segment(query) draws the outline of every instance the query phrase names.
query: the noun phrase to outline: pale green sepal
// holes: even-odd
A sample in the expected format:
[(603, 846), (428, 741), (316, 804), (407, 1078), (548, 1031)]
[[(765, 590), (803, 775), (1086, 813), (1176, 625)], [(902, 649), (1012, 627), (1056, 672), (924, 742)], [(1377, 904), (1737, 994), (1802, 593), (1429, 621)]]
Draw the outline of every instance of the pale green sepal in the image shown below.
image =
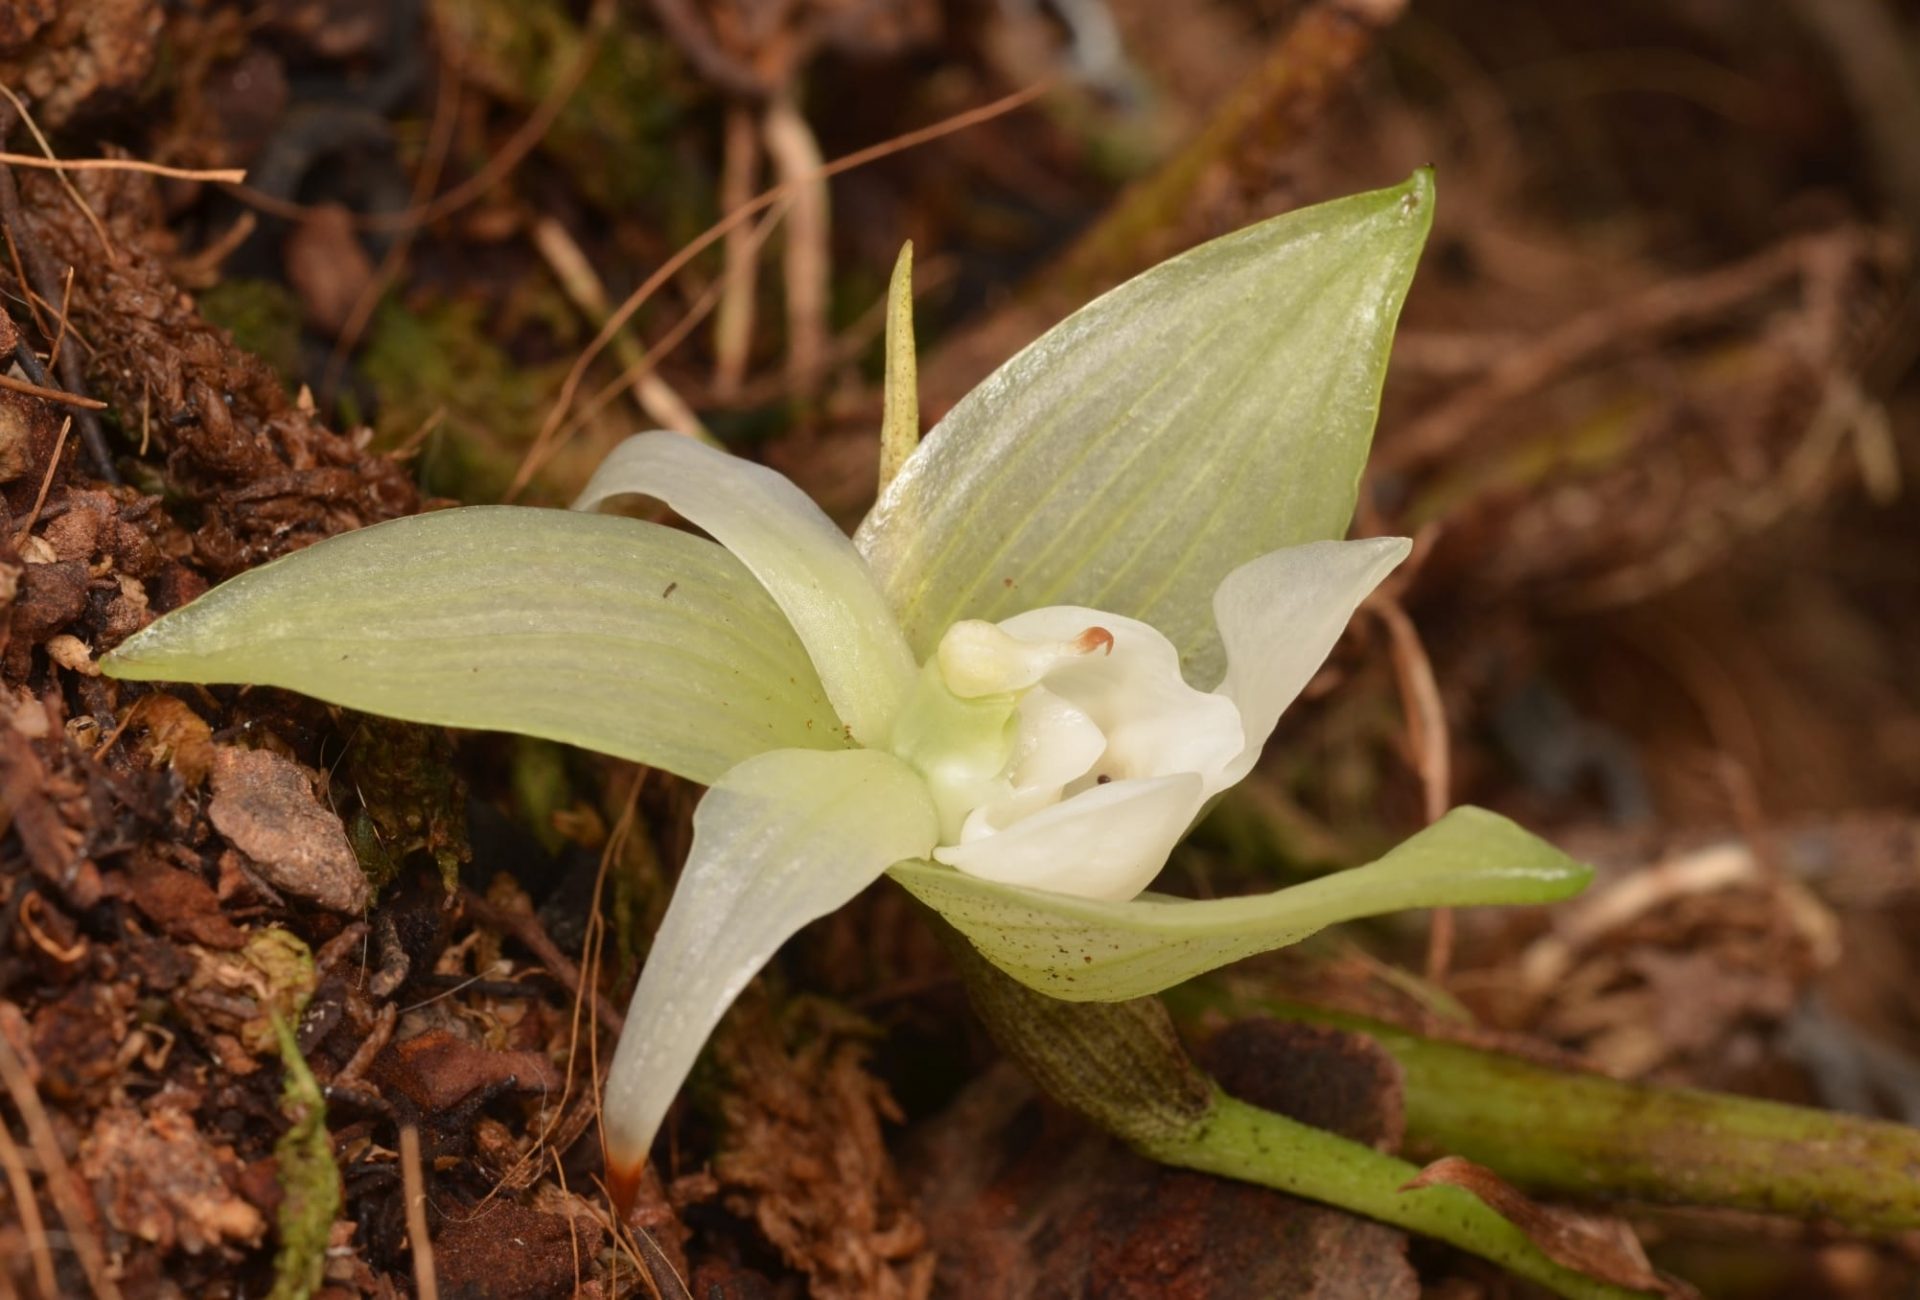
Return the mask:
[(996, 621), (1028, 608), (1071, 603), (1127, 615), (1159, 628), (1179, 647), (1188, 680), (1210, 688), (1225, 668), (1209, 602), (1225, 574), (1266, 551), (1346, 534), (1371, 437), (1394, 325), (1430, 223), (1435, 191), (1424, 170), (1402, 185), (1304, 209), (1218, 239), (1156, 267), (1085, 307), (1013, 358), (951, 410), (891, 484), (856, 537), (919, 655), (929, 654), (948, 625), (967, 617)]
[(927, 862), (899, 863), (890, 872), (906, 889), (938, 912), (995, 965), (1041, 993), (1071, 1001), (1109, 1001), (1144, 996), (1247, 956), (1296, 943), (1332, 923), (1415, 908), (1553, 902), (1579, 892), (1591, 871), (1499, 815), (1462, 806), (1372, 863), (1268, 894), (1196, 901), (1147, 894), (1126, 903), (1089, 900), (993, 883)]
[(744, 759), (771, 749), (844, 747), (847, 739), (791, 626), (754, 577), (721, 546), (676, 530), (630, 519), (521, 507), (483, 505), (390, 521), (333, 538), (241, 574), (132, 637), (102, 662), (106, 674), (127, 679), (266, 685), (292, 689), (333, 703), (406, 720), (537, 736), (631, 759), (707, 784)]
[(885, 366), (883, 412), (879, 459), (878, 486), (882, 493), (904, 466), (919, 444), (920, 434), (917, 389), (917, 359), (913, 318), (912, 272), (913, 248), (910, 240), (902, 246), (889, 283), (885, 329)]
[(724, 546), (753, 572), (788, 618), (808, 652), (829, 699), (858, 742), (869, 747), (885, 747), (893, 719), (913, 681), (916, 663), (886, 602), (848, 538), (805, 493), (779, 473), (668, 432), (649, 432), (626, 439), (607, 456), (573, 506), (587, 512), (620, 495), (657, 497)]
[(890, 755), (867, 749), (846, 752), (784, 751), (749, 759), (716, 782), (695, 811), (692, 850), (652, 946), (606, 1081), (602, 1111), (610, 1166), (632, 1169), (643, 1160), (664, 1115), (720, 1016), (785, 940), (807, 923), (843, 906), (894, 862), (928, 853), (936, 838), (934, 810), (918, 774)]

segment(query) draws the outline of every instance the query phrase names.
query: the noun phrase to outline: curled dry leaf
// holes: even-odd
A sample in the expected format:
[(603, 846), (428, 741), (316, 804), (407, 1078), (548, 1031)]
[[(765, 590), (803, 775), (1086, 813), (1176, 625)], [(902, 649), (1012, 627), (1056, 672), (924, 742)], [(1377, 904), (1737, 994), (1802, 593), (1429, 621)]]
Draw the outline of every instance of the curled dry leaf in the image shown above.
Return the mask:
[(1582, 1214), (1537, 1203), (1487, 1168), (1461, 1157), (1449, 1156), (1433, 1162), (1400, 1190), (1408, 1191), (1437, 1186), (1456, 1186), (1472, 1194), (1523, 1231), (1543, 1252), (1561, 1265), (1617, 1286), (1646, 1292), (1673, 1300), (1697, 1300), (1698, 1293), (1688, 1285), (1654, 1270), (1630, 1227), (1621, 1220)]
[(79, 638), (70, 634), (61, 634), (51, 637), (44, 645), (50, 658), (61, 667), (85, 676), (93, 677), (100, 675), (100, 669), (94, 660), (91, 649)]
[(218, 831), (250, 859), (263, 877), (276, 888), (333, 911), (358, 912), (368, 901), (368, 885), (338, 816), (319, 804), (305, 768), (271, 751), (216, 746), (211, 771), (213, 795), (207, 813)]
[(137, 700), (129, 712), (127, 722), (145, 733), (142, 751), (153, 766), (170, 765), (190, 788), (199, 786), (208, 777), (213, 765), (214, 751), (209, 724), (185, 702), (170, 694), (156, 691)]

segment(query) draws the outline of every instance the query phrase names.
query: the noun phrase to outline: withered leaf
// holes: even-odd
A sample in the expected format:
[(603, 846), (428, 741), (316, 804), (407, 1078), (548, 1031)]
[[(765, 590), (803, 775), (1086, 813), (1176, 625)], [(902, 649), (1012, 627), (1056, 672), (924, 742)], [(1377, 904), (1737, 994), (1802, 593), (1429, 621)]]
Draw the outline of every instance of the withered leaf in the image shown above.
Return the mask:
[(190, 788), (199, 786), (211, 771), (214, 756), (210, 725), (180, 698), (164, 692), (154, 692), (137, 700), (129, 712), (128, 722), (144, 730), (143, 752), (152, 765), (169, 764)]

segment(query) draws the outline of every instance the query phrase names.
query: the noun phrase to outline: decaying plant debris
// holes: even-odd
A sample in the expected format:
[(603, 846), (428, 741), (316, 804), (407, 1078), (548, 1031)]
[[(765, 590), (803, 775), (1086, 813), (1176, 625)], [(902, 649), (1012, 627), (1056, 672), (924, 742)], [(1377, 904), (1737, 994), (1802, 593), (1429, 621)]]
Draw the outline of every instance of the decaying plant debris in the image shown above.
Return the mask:
[[(1245, 972), (1259, 991), (1635, 1078), (1920, 1119), (1913, 924), (1920, 901), (1920, 577), (1913, 568), (1913, 190), (1909, 100), (1870, 52), (1907, 19), (1883, 3), (1592, 7), (1520, 21), (1484, 0), (1056, 4), (565, 4), (26, 0), (0, 12), (3, 147), (39, 156), (23, 107), (59, 156), (248, 170), (245, 189), (130, 170), (7, 166), (0, 180), (0, 500), (0, 1294), (545, 1296), (724, 1295), (1520, 1295), (1510, 1279), (1373, 1223), (1137, 1158), (1036, 1097), (988, 1048), (928, 927), (888, 886), (804, 933), (709, 1054), (631, 1223), (612, 1224), (599, 1185), (595, 1090), (634, 968), (686, 843), (690, 789), (552, 747), (361, 719), (271, 690), (129, 688), (97, 676), (98, 654), (213, 583), (324, 537), (460, 497), (561, 500), (614, 437), (680, 419), (763, 456), (849, 518), (872, 494), (880, 292), (902, 238), (921, 255), (924, 401), (933, 415), (1070, 306), (1176, 249), (1270, 213), (1437, 164), (1445, 200), (1396, 350), (1362, 528), (1418, 536), (1414, 565), (1326, 671), (1341, 678), (1174, 866), (1176, 889), (1221, 892), (1358, 858), (1448, 795), (1515, 812), (1603, 866), (1589, 897), (1552, 915), (1463, 919), (1436, 993), (1383, 974), (1379, 953), (1419, 967), (1419, 936), (1388, 930)], [(1616, 1207), (1659, 1266), (1716, 1295), (1876, 1297), (1915, 1284), (1911, 1236), (1634, 1205)], [(1407, 1145), (1400, 1069), (1360, 1036), (1175, 1010), (1229, 1091), (1394, 1150)], [(609, 309), (722, 212), (810, 166), (1046, 78), (1052, 97), (818, 183), (721, 239), (614, 331), (570, 408), (553, 404)], [(1758, 1251), (1775, 1281), (1735, 1292), (1732, 1264)]]

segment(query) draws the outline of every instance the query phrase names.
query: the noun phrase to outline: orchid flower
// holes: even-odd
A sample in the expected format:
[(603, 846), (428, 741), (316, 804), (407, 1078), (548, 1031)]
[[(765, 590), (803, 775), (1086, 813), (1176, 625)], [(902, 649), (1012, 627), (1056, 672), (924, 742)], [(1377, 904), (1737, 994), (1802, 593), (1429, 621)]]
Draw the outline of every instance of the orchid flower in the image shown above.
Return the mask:
[[(1548, 901), (1579, 889), (1585, 870), (1498, 816), (1461, 808), (1374, 863), (1259, 897), (1190, 901), (1143, 893), (1211, 799), (1249, 774), (1277, 720), (1325, 660), (1360, 602), (1408, 553), (1405, 539), (1345, 540), (1398, 308), (1431, 217), (1431, 179), (1422, 173), (1402, 186), (1293, 213), (1210, 243), (1102, 297), (1024, 351), (962, 401), (900, 467), (853, 540), (780, 474), (665, 432), (633, 436), (609, 454), (571, 511), (477, 506), (395, 521), (333, 539), (240, 576), (126, 641), (104, 664), (119, 678), (271, 684), (402, 719), (545, 736), (639, 761), (705, 784), (687, 864), (642, 973), (603, 1097), (610, 1184), (630, 1189), (673, 1099), (722, 1013), (787, 938), (888, 872), (1005, 972), (1064, 999), (1130, 999), (1353, 917), (1413, 907)], [(709, 537), (590, 510), (635, 495), (663, 502)], [(911, 343), (889, 349), (891, 399), (911, 364)]]

